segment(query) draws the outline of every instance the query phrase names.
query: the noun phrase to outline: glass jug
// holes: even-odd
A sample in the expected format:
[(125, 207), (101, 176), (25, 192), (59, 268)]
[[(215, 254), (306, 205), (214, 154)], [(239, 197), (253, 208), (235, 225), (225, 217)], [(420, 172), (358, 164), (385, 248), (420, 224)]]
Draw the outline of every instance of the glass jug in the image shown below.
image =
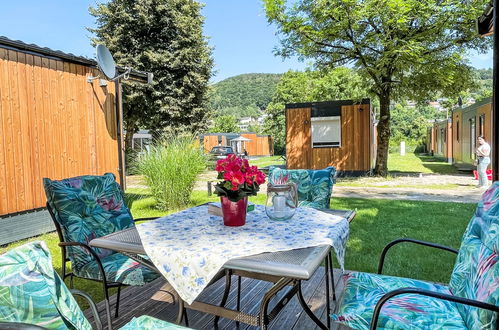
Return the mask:
[(293, 183), (288, 183), (286, 184), (278, 184), (276, 185), (268, 184), (267, 189), (267, 197), (265, 209), (268, 217), (273, 220), (286, 220), (291, 218), (295, 213), (298, 203), (297, 186)]

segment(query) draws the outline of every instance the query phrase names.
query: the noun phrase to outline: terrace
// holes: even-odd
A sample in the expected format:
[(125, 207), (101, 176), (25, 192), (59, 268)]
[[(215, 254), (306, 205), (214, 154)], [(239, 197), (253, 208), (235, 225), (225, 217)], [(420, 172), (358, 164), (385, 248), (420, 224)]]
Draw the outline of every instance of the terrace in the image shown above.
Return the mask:
[[(462, 320), (476, 311), (461, 312), (455, 303), (433, 312), (437, 319), (424, 321), (425, 307), (433, 308), (431, 300), (396, 300), (410, 322), (425, 321), (427, 326), (439, 324), (438, 316), (452, 312), (459, 322), (492, 328), (497, 320), (497, 246), (495, 209), (499, 187), (497, 181), (482, 197), (480, 191), (470, 189), (468, 182), (439, 185), (438, 190), (463, 190), (462, 199), (404, 198), (402, 189), (418, 189), (428, 197), (437, 185), (428, 182), (406, 184), (397, 180), (401, 174), (420, 178), (428, 174), (455, 174), (450, 165), (429, 156), (401, 158), (392, 153), (386, 178), (335, 179), (335, 168), (328, 167), (332, 161), (345, 173), (372, 170), (375, 148), (374, 124), (370, 100), (290, 104), (286, 116), (298, 115), (286, 128), (286, 134), (300, 138), (288, 143), (286, 169), (273, 168), (268, 173), (269, 190), (256, 193), (259, 172), (250, 177), (250, 167), (236, 158), (237, 171), (222, 163), (217, 170), (230, 186), (239, 180), (233, 172), (241, 171), (246, 177), (232, 190), (219, 184), (218, 191), (224, 198), (207, 195), (204, 182), (214, 180), (214, 172), (201, 171), (206, 163), (197, 141), (174, 138), (153, 147), (137, 159), (142, 176), (126, 178), (124, 169), (123, 132), (120, 72), (139, 83), (150, 83), (152, 76), (146, 72), (112, 67), (114, 75), (98, 80), (97, 76), (107, 71), (103, 63), (0, 37), (0, 78), (5, 84), (0, 85), (0, 132), (5, 143), (0, 148), (0, 252), (3, 258), (20, 246), (41, 240), (46, 242), (54, 269), (67, 284), (87, 293), (96, 301), (100, 323), (95, 320), (91, 304), (76, 298), (93, 328), (119, 328), (144, 315), (198, 329), (268, 328), (275, 329), (342, 329), (347, 327), (331, 321), (331, 313), (348, 314), (348, 308), (368, 306), (368, 328), (375, 305), (359, 293), (352, 302), (351, 272), (377, 273), (379, 256), (387, 244), (399, 238), (413, 238), (449, 246), (442, 251), (432, 251), (427, 244), (395, 246), (387, 256), (383, 274), (425, 281), (426, 285), (440, 290), (424, 290), (417, 286), (411, 294), (424, 294), (493, 311), (467, 320)], [(233, 207), (243, 199), (229, 200), (233, 192), (248, 194), (255, 207), (241, 207), (247, 217), (244, 227), (230, 227), (226, 216), (211, 203), (220, 201)], [(478, 266), (485, 276), (471, 279), (470, 291), (454, 295), (438, 284), (465, 277), (461, 274), (474, 273)], [(341, 144), (341, 132), (328, 140), (311, 132), (314, 124), (316, 129), (330, 124), (354, 141), (365, 131), (364, 145)], [(355, 188), (391, 189), (401, 198), (352, 198)], [(80, 261), (90, 255), (96, 259), (101, 277), (83, 274)], [(0, 264), (0, 288), (11, 288), (12, 275), (7, 261)], [(262, 155), (271, 154), (272, 137), (254, 134), (250, 138), (260, 140)], [(495, 262), (483, 263), (467, 253), (477, 246)], [(401, 319), (395, 308), (382, 316), (381, 321), (393, 326)], [(259, 167), (284, 164), (279, 156), (255, 160)], [(60, 242), (84, 248), (85, 256), (61, 248)], [(499, 150), (493, 150), (494, 180), (499, 178)], [(20, 306), (15, 313), (0, 313), (0, 321), (12, 321), (10, 314), (25, 314)], [(102, 265), (100, 260), (121, 254), (119, 261)], [(86, 231), (96, 219), (105, 219), (105, 225)], [(200, 142), (210, 145), (220, 142), (206, 134)], [(275, 220), (288, 210), (294, 216), (282, 221)], [(354, 130), (342, 127), (341, 116), (353, 125)], [(459, 263), (453, 272), (457, 250), (461, 247)], [(69, 280), (64, 276), (72, 270), (79, 275)], [(273, 196), (271, 187), (287, 193)], [(465, 236), (463, 245), (462, 238), (471, 218), (473, 222)], [(156, 175), (159, 167), (168, 180)], [(335, 288), (337, 300), (332, 297), (330, 284)], [(499, 138), (494, 127), (493, 137), (499, 146)], [(117, 246), (116, 235), (126, 237)], [(278, 196), (286, 196), (286, 203), (279, 203)], [(383, 293), (409, 285), (398, 285)], [(385, 281), (374, 280), (366, 287)], [(482, 294), (485, 301), (474, 300)], [(15, 321), (34, 321), (20, 318)]]

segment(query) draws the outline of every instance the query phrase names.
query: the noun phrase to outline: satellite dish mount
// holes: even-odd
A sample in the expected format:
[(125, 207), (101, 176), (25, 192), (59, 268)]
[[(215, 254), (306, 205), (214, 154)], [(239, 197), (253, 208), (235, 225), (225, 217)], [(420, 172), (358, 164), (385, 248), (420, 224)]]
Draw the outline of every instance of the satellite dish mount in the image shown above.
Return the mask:
[[(99, 70), (103, 73), (106, 78), (111, 81), (116, 81), (123, 78), (123, 79), (128, 80), (131, 71), (131, 67), (125, 67), (125, 72), (119, 75), (117, 73), (116, 64), (108, 48), (101, 44), (96, 46), (97, 62)], [(100, 75), (96, 76), (91, 76), (87, 78), (87, 82), (92, 83), (95, 79), (99, 79)], [(106, 80), (100, 78), (100, 86), (107, 86)]]

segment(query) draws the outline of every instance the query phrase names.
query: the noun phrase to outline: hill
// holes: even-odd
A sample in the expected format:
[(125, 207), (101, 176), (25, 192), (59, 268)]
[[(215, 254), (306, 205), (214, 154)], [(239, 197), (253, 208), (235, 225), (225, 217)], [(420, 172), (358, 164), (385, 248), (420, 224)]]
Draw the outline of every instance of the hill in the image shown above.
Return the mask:
[(237, 118), (246, 117), (258, 117), (271, 101), (274, 92), (277, 84), (283, 74), (253, 73), (248, 73), (235, 76), (225, 79), (211, 86), (209, 105), (216, 115), (233, 115)]

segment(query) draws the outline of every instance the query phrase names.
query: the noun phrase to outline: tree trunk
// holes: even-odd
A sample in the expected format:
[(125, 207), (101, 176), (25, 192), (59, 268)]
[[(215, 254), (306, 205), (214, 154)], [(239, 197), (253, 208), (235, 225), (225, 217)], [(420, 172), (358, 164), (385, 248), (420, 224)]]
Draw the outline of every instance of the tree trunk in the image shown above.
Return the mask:
[(388, 172), (387, 165), (389, 146), (390, 132), (390, 91), (385, 91), (384, 93), (379, 95), (380, 107), (380, 112), (379, 121), (377, 127), (378, 138), (377, 139), (377, 150), (376, 163), (374, 171), (374, 174), (378, 176), (387, 176)]
[(133, 135), (138, 131), (138, 127), (136, 122), (134, 122), (126, 121), (125, 123), (125, 127), (124, 127), (126, 132), (125, 135), (125, 151), (128, 151), (132, 149), (132, 147)]

